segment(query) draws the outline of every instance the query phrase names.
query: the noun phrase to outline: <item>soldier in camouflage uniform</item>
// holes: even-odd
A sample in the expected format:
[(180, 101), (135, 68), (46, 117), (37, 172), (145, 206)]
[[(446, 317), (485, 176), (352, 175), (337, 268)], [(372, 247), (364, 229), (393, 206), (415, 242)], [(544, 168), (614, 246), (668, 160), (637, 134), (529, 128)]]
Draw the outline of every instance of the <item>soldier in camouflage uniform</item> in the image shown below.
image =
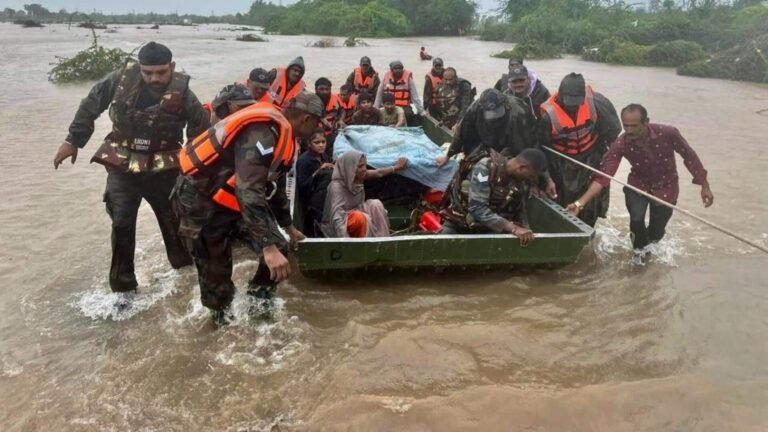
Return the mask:
[(508, 233), (519, 237), (521, 244), (526, 245), (533, 240), (533, 233), (529, 227), (526, 203), (529, 197), (530, 185), (546, 168), (547, 160), (542, 151), (537, 149), (526, 149), (515, 157), (509, 159), (494, 151), (490, 151), (490, 156), (478, 158), (471, 156), (463, 160), (454, 180), (448, 187), (442, 206), (441, 215), (444, 219), (443, 234), (466, 233)]
[(137, 284), (134, 269), (135, 236), (137, 212), (143, 198), (150, 204), (158, 220), (170, 263), (175, 269), (192, 264), (191, 259), (178, 235), (178, 221), (173, 212), (168, 198), (178, 175), (178, 152), (183, 142), (183, 130), (186, 124), (188, 137), (196, 136), (208, 127), (208, 117), (194, 93), (188, 88), (189, 76), (175, 71), (175, 66), (170, 49), (151, 41), (139, 51), (138, 62), (128, 61), (123, 69), (111, 73), (96, 84), (82, 102), (69, 128), (69, 135), (54, 157), (55, 169), (69, 157), (75, 162), (79, 148), (83, 148), (94, 132), (94, 121), (108, 108), (113, 125), (112, 130), (91, 160), (106, 167), (108, 174), (104, 199), (107, 211), (112, 221), (112, 260), (109, 278), (110, 288), (115, 292), (135, 291)]
[(435, 118), (443, 125), (450, 129), (452, 129), (464, 115), (472, 102), (472, 86), (470, 82), (458, 77), (455, 69), (451, 67), (445, 69), (442, 82), (438, 87), (436, 91), (436, 97), (437, 105), (435, 110)]
[[(324, 122), (324, 105), (318, 96), (303, 91), (288, 103), (282, 112), (269, 103), (259, 103), (231, 115), (185, 146), (182, 152), (182, 172), (187, 174), (181, 177), (173, 196), (174, 206), (181, 218), (181, 233), (191, 245), (197, 268), (202, 304), (211, 310), (213, 320), (219, 324), (227, 324), (231, 319), (230, 305), (236, 292), (232, 278), (232, 243), (238, 239), (260, 256), (258, 271), (248, 285), (248, 294), (259, 299), (271, 299), (276, 291), (276, 284), (289, 276), (290, 267), (285, 256), (288, 244), (278, 227), (283, 227), (294, 245), (305, 237), (293, 226), (285, 184), (285, 174), (291, 167), (295, 152), (295, 139), (307, 141), (318, 124)], [(202, 148), (206, 143), (216, 147), (218, 156), (208, 165), (202, 166), (196, 148)], [(187, 173), (185, 153), (190, 155), (190, 160), (201, 166)], [(223, 192), (229, 199), (219, 199)]]

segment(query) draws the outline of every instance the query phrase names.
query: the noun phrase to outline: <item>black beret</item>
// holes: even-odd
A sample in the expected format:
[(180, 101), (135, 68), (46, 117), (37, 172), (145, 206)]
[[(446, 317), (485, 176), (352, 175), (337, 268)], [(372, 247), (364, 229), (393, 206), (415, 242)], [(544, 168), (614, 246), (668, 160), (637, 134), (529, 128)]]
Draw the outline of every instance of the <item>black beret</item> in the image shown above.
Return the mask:
[(142, 65), (149, 66), (166, 65), (171, 63), (172, 59), (172, 54), (169, 48), (164, 45), (152, 41), (143, 46), (139, 51), (138, 55), (139, 63)]

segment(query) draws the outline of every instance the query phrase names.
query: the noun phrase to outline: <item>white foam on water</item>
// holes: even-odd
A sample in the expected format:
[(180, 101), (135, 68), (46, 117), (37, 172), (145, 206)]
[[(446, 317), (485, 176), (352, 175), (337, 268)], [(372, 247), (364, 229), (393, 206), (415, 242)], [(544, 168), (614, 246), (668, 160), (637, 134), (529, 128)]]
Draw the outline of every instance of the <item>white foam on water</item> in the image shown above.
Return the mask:
[(409, 411), (413, 404), (413, 398), (386, 398), (381, 401), (381, 405), (385, 408), (388, 409), (394, 413), (402, 415)]
[(3, 362), (2, 368), (2, 372), (0, 376), (8, 378), (14, 377), (20, 375), (23, 371), (23, 365), (19, 364), (14, 361), (4, 357)]
[[(136, 248), (135, 258), (136, 276), (139, 285), (136, 293), (117, 293), (111, 292), (106, 276), (100, 276), (93, 282), (88, 290), (76, 294), (75, 299), (70, 305), (78, 310), (85, 316), (94, 320), (105, 320), (122, 321), (127, 320), (138, 314), (147, 310), (155, 304), (176, 292), (176, 282), (180, 276), (195, 269), (182, 269), (178, 270), (170, 269), (164, 254), (160, 235), (156, 234)], [(152, 251), (159, 243), (161, 250), (159, 257), (156, 252)], [(128, 306), (120, 306), (121, 302)]]
[(644, 250), (650, 253), (649, 259), (644, 263), (634, 259), (634, 252), (629, 234), (620, 230), (609, 222), (602, 222), (597, 225), (595, 238), (593, 242), (593, 247), (597, 256), (602, 262), (611, 261), (618, 259), (627, 261), (637, 265), (645, 265), (649, 263), (654, 263), (677, 267), (676, 257), (693, 255), (688, 249), (695, 249), (707, 245), (704, 238), (696, 236), (687, 236), (686, 240), (694, 241), (696, 246), (686, 248), (681, 239), (676, 234), (668, 232), (660, 242), (649, 244)]

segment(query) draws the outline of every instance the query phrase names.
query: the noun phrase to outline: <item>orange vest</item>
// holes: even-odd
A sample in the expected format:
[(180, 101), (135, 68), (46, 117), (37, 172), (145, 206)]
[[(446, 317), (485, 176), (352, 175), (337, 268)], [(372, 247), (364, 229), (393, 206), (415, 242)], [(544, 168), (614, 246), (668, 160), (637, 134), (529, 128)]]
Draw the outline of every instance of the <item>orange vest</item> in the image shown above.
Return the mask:
[(339, 104), (343, 111), (343, 120), (345, 124), (350, 125), (352, 117), (356, 109), (357, 103), (357, 95), (351, 94), (347, 103), (344, 102), (340, 95), (337, 95)]
[(369, 91), (373, 91), (375, 79), (378, 74), (374, 72), (373, 76), (364, 76), (360, 67), (357, 67), (354, 71), (354, 80), (353, 84), (355, 88), (355, 91), (359, 93), (362, 89), (368, 89)]
[(395, 99), (395, 106), (406, 107), (411, 103), (411, 72), (404, 70), (399, 80), (395, 81), (390, 70), (385, 74), (383, 83), (384, 87), (384, 93), (390, 93), (394, 95)]
[(270, 97), (265, 101), (270, 102), (279, 107), (285, 107), (289, 101), (296, 97), (305, 87), (305, 83), (302, 79), (289, 90), (287, 90), (288, 86), (287, 68), (276, 68), (276, 76), (267, 93)]
[[(216, 161), (225, 153), (239, 133), (247, 126), (259, 123), (276, 123), (279, 128), (279, 137), (273, 149), (270, 176), (274, 176), (282, 165), (287, 168), (292, 166), (295, 150), (295, 143), (291, 125), (279, 110), (269, 103), (260, 102), (241, 110), (223, 119), (191, 141), (184, 145), (180, 152), (179, 158), (181, 174), (191, 176), (202, 175), (216, 165)], [(240, 208), (235, 195), (235, 175), (232, 175), (225, 184), (213, 193), (212, 197), (213, 201), (231, 210), (239, 212)]]
[(548, 115), (551, 125), (552, 147), (559, 152), (571, 155), (576, 155), (585, 153), (594, 145), (598, 137), (596, 126), (598, 118), (594, 102), (594, 96), (591, 87), (587, 85), (585, 101), (579, 106), (575, 122), (557, 102), (558, 93), (556, 92), (545, 102), (541, 106), (541, 112)]
[[(336, 129), (336, 123), (338, 122), (340, 114), (339, 110), (341, 106), (340, 99), (337, 94), (331, 94), (328, 102), (325, 107), (325, 113), (326, 111), (325, 120), (333, 127), (329, 130), (325, 128), (325, 136), (328, 137), (332, 136)], [(318, 127), (323, 127), (321, 123)]]
[(432, 87), (431, 86), (432, 95), (431, 93), (432, 102), (431, 102), (433, 106), (437, 105), (437, 90), (443, 81), (442, 77), (435, 76), (431, 73), (426, 75), (426, 79), (431, 81)]

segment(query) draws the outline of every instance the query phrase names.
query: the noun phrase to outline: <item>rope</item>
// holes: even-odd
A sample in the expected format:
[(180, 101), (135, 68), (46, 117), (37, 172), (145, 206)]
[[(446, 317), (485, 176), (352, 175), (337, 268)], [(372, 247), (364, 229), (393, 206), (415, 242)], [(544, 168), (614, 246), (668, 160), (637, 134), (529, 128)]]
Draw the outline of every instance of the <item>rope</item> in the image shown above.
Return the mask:
[(578, 165), (622, 185), (639, 194), (657, 203), (676, 210), (713, 228), (750, 246), (768, 254), (768, 248), (761, 246), (729, 230), (675, 205), (660, 199), (648, 193), (615, 178), (607, 174), (568, 156), (558, 152), (548, 147), (542, 146), (542, 148), (552, 153)]

